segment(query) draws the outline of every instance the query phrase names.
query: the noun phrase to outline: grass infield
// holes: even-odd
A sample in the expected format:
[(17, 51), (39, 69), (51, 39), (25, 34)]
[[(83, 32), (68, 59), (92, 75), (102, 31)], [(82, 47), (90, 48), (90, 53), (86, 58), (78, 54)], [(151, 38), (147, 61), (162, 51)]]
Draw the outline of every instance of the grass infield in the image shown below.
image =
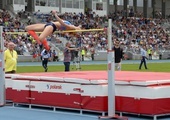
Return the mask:
[[(141, 70), (137, 69), (139, 68), (139, 64), (122, 64), (122, 71), (132, 71), (149, 72), (170, 72), (170, 63), (149, 63), (147, 64), (148, 68), (149, 69), (145, 70), (144, 67), (143, 65)], [(17, 73), (31, 73), (40, 72), (44, 72), (44, 70), (42, 66), (18, 66), (17, 69)], [(103, 64), (99, 65), (81, 65), (81, 67), (80, 71), (94, 71), (107, 70), (107, 66), (106, 64)], [(48, 68), (48, 72), (57, 72), (61, 71), (60, 72), (64, 71), (64, 65), (57, 65), (55, 66), (49, 66)], [(70, 67), (70, 71), (77, 71), (75, 67), (76, 66), (71, 65)]]

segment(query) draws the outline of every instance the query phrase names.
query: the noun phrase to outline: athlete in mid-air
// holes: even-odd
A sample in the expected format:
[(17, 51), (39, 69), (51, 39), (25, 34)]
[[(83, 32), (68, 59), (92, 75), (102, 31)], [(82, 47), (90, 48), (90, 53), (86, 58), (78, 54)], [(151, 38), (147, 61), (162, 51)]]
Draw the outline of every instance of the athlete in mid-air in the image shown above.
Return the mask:
[[(46, 50), (49, 50), (50, 49), (48, 44), (46, 38), (47, 37), (52, 34), (53, 34), (54, 31), (59, 30), (67, 31), (68, 30), (80, 30), (81, 28), (80, 26), (76, 26), (70, 23), (69, 21), (61, 19), (58, 15), (56, 11), (54, 10), (52, 11), (51, 11), (54, 16), (56, 17), (57, 21), (55, 22), (49, 22), (45, 24), (37, 23), (39, 24), (34, 24), (26, 26), (25, 30), (40, 44), (41, 43), (43, 44)], [(35, 33), (37, 32), (41, 32), (41, 34), (39, 36)]]

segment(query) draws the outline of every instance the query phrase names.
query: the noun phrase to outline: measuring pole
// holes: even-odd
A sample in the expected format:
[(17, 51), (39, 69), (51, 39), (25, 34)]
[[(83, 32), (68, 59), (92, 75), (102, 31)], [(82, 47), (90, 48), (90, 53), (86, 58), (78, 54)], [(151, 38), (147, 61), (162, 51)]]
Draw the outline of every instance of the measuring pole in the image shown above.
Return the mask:
[(4, 106), (6, 102), (5, 101), (6, 97), (5, 99), (5, 76), (4, 61), (4, 43), (3, 30), (3, 26), (0, 26), (0, 106)]
[(112, 19), (109, 19), (108, 24), (108, 32), (107, 30), (108, 36), (108, 54), (107, 52), (108, 58), (107, 56), (108, 60), (108, 116), (111, 117), (115, 116), (115, 77), (114, 79), (115, 74), (114, 76), (115, 71), (115, 67), (114, 56), (115, 58), (114, 53), (114, 51), (112, 49), (112, 44), (113, 46), (112, 39)]

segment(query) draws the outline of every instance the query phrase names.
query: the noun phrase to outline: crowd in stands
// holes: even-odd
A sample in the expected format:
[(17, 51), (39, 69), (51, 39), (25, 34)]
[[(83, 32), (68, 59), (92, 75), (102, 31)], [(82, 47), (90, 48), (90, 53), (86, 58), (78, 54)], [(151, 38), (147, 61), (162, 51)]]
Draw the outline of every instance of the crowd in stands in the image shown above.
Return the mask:
[[(80, 14), (72, 13), (66, 13), (58, 15), (63, 19), (70, 21), (73, 25), (81, 25), (83, 29), (89, 29), (93, 28), (94, 29), (107, 27), (107, 22), (108, 18), (113, 18), (113, 40), (118, 39), (123, 47), (124, 51), (130, 51), (137, 55), (140, 51), (140, 46), (145, 46), (153, 51), (157, 51), (160, 49), (167, 49), (170, 47), (169, 44), (170, 42), (169, 31), (161, 26), (166, 20), (162, 19), (143, 18), (141, 13), (134, 13), (132, 8), (128, 13), (126, 17), (124, 11), (117, 11), (116, 13), (112, 13), (108, 16), (99, 16), (94, 12), (86, 12), (85, 14), (79, 13)], [(107, 49), (107, 37), (106, 30), (102, 32), (85, 32), (80, 34), (72, 35), (67, 34), (63, 35), (59, 34), (54, 37), (62, 36), (66, 38), (76, 47), (82, 47), (86, 48), (87, 54), (92, 46), (98, 51)], [(13, 41), (17, 46), (17, 52), (22, 55), (26, 47), (31, 54), (39, 53), (43, 46), (37, 44), (29, 35), (25, 34), (23, 35), (5, 35), (5, 44), (10, 41)], [(0, 24), (4, 24), (5, 31), (24, 31), (25, 23), (20, 23), (19, 17), (13, 18), (9, 15), (8, 11), (3, 10), (0, 14)], [(34, 13), (34, 17), (38, 19), (43, 23), (55, 20), (50, 14), (44, 14), (39, 11)]]

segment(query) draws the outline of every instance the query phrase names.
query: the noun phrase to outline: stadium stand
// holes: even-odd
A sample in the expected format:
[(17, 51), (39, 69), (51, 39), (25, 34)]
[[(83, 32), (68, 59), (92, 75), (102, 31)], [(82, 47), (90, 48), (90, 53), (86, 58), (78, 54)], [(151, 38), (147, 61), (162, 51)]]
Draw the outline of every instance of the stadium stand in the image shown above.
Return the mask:
[[(148, 47), (147, 48), (152, 50), (153, 58), (158, 59), (161, 55), (161, 58), (168, 59), (170, 58), (169, 51), (170, 48), (169, 43), (170, 42), (169, 35), (169, 29), (168, 25), (169, 23), (168, 19), (154, 19), (150, 18), (144, 19), (142, 13), (135, 13), (132, 8), (128, 13), (128, 17), (125, 17), (123, 10), (108, 14), (109, 16), (97, 16), (94, 11), (92, 15), (91, 12), (86, 12), (86, 14), (78, 13), (79, 14), (73, 13), (66, 13), (59, 15), (64, 19), (66, 19), (76, 25), (80, 25), (81, 24), (83, 28), (87, 29), (94, 28), (100, 28), (107, 27), (107, 20), (110, 16), (113, 19), (113, 40), (119, 39), (121, 43), (121, 46), (124, 50), (125, 55), (125, 59), (139, 59), (140, 46), (144, 45)], [(66, 41), (70, 41), (76, 47), (85, 47), (87, 57), (91, 55), (89, 49), (91, 45), (94, 45), (96, 50), (96, 59), (102, 50), (106, 52), (107, 48), (107, 35), (102, 32), (87, 32), (74, 36), (65, 35), (59, 34), (49, 36), (48, 40), (50, 45), (56, 50), (60, 53), (62, 53), (63, 47)], [(4, 27), (5, 32), (12, 31), (10, 32), (24, 31), (25, 24), (26, 25), (34, 23), (29, 17), (33, 15), (35, 22), (41, 22), (45, 23), (46, 22), (56, 20), (49, 14), (45, 13), (45, 14), (38, 11), (34, 13), (28, 13), (24, 11), (19, 11), (15, 18), (10, 15), (8, 11), (4, 10), (1, 10), (0, 15), (0, 22)], [(43, 49), (42, 46), (37, 44), (36, 41), (27, 34), (22, 35), (5, 35), (5, 46), (9, 41), (13, 41), (16, 45), (16, 50), (19, 55), (29, 55), (38, 56), (41, 50)], [(22, 22), (21, 18), (27, 20), (27, 22)]]

